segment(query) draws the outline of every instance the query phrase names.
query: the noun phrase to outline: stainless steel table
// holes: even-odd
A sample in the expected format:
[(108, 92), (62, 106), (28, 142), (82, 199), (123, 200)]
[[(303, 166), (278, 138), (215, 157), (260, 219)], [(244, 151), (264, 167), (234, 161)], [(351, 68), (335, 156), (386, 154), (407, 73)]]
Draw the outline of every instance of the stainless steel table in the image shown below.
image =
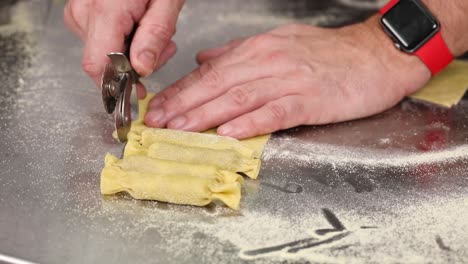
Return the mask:
[[(67, 32), (62, 22), (63, 2), (36, 0), (26, 1), (6, 0), (0, 4), (0, 263), (284, 263), (288, 262), (301, 263), (468, 263), (468, 99), (449, 110), (406, 100), (389, 111), (366, 119), (328, 126), (296, 128), (273, 135), (266, 148), (259, 180), (245, 182), (241, 211), (235, 212), (216, 204), (203, 208), (133, 200), (124, 195), (106, 199), (99, 194), (99, 176), (105, 152), (120, 153), (122, 146), (111, 139), (112, 119), (103, 110), (98, 91), (80, 69), (81, 46), (77, 38)], [(180, 51), (168, 65), (145, 82), (153, 90), (158, 90), (179, 78), (196, 66), (193, 57), (196, 51), (226, 42), (230, 38), (258, 33), (288, 22), (297, 21), (325, 26), (335, 26), (366, 18), (383, 3), (370, 0), (299, 1), (189, 0), (181, 15), (176, 38)]]

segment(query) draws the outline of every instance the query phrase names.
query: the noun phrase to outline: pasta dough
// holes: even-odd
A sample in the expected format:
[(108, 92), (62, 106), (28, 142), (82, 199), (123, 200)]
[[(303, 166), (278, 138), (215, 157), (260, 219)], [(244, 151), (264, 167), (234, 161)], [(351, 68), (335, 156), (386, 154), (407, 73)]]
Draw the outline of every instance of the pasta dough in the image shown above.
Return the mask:
[(136, 156), (126, 157), (121, 160), (114, 156), (107, 154), (105, 160), (105, 166), (101, 175), (101, 193), (107, 195), (118, 193), (124, 191), (130, 194), (133, 198), (149, 200), (155, 200), (179, 204), (188, 204), (200, 206), (204, 206), (215, 200), (220, 200), (233, 209), (239, 209), (241, 183), (244, 181), (241, 176), (233, 172), (218, 170), (211, 166), (188, 164), (164, 160), (160, 160), (143, 156)]
[(107, 154), (105, 161), (105, 166), (101, 174), (101, 194), (110, 195), (122, 192), (126, 192), (136, 199), (155, 200), (180, 204), (187, 204), (201, 206), (209, 204), (213, 200), (221, 201), (231, 208), (238, 209), (241, 196), (241, 186), (243, 179), (237, 172), (242, 173), (253, 179), (258, 178), (261, 162), (259, 158), (270, 135), (263, 136), (241, 141), (232, 138), (219, 136), (212, 130), (202, 133), (185, 132), (166, 129), (158, 129), (145, 127), (143, 120), (149, 101), (155, 94), (150, 94), (144, 100), (139, 101), (139, 118), (133, 122), (128, 137), (128, 141), (124, 151), (124, 157), (120, 161), (117, 157)]
[(157, 157), (162, 159), (175, 161), (180, 160), (193, 164), (204, 164), (213, 166), (220, 169), (234, 171), (243, 173), (252, 179), (256, 179), (258, 175), (260, 167), (260, 160), (258, 159), (246, 158), (234, 151), (229, 149), (221, 151), (205, 148), (193, 147), (167, 143), (163, 142), (159, 142), (151, 145), (148, 149), (148, 156), (156, 158)]
[(443, 71), (432, 79), (420, 90), (409, 96), (412, 98), (429, 102), (438, 104), (443, 106), (450, 107), (458, 103), (463, 97), (468, 87), (468, 63), (459, 60), (455, 60)]
[(260, 167), (260, 159), (254, 158), (254, 151), (242, 145), (235, 139), (206, 134), (176, 131), (165, 129), (148, 129), (143, 130), (140, 137), (135, 136), (132, 141), (125, 149), (124, 156), (139, 155), (144, 155), (155, 158), (167, 160), (178, 161), (194, 164), (202, 164), (214, 166), (220, 169), (233, 171), (242, 173), (253, 179), (257, 178)]

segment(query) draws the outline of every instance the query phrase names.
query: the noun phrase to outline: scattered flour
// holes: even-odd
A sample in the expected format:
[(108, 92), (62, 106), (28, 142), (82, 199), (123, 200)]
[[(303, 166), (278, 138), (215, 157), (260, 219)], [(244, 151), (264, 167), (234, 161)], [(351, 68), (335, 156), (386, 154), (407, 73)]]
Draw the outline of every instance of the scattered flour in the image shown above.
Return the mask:
[(450, 162), (464, 159), (468, 159), (468, 145), (462, 145), (442, 150), (426, 152), (393, 152), (365, 149), (367, 148), (345, 147), (328, 144), (309, 143), (290, 137), (284, 137), (269, 145), (266, 149), (262, 158), (266, 160), (277, 158), (307, 165), (322, 163), (330, 163), (339, 164), (343, 166), (351, 164), (365, 165), (375, 167), (402, 167), (411, 165), (428, 164), (432, 164), (444, 162)]
[[(160, 262), (213, 263), (282, 263), (286, 262), (307, 263), (468, 263), (468, 250), (466, 244), (468, 237), (468, 196), (466, 184), (448, 189), (443, 186), (422, 190), (405, 189), (397, 190), (376, 189), (373, 193), (358, 193), (342, 186), (333, 188), (325, 186), (318, 187), (304, 180), (305, 191), (301, 193), (281, 193), (265, 186), (261, 182), (298, 180), (285, 171), (277, 171), (275, 175), (262, 175), (260, 181), (247, 181), (248, 188), (243, 195), (242, 208), (238, 213), (218, 205), (202, 208), (133, 200), (123, 195), (104, 200), (100, 195), (98, 174), (102, 167), (102, 157), (108, 149), (96, 149), (95, 141), (109, 148), (115, 147), (110, 141), (111, 124), (100, 134), (83, 136), (89, 131), (102, 131), (102, 124), (110, 120), (105, 113), (92, 115), (89, 105), (99, 105), (99, 100), (94, 93), (80, 90), (56, 94), (52, 89), (62, 89), (67, 83), (53, 78), (40, 82), (17, 73), (10, 81), (19, 84), (18, 93), (1, 94), (0, 102), (7, 102), (5, 109), (1, 104), (0, 126), (6, 136), (3, 141), (8, 143), (4, 152), (12, 156), (0, 159), (4, 174), (16, 176), (0, 180), (1, 189), (11, 190), (21, 182), (21, 190), (4, 200), (15, 202), (19, 209), (40, 207), (35, 216), (46, 213), (57, 217), (46, 219), (56, 221), (54, 228), (43, 227), (54, 231), (66, 228), (60, 232), (40, 236), (44, 249), (49, 245), (66, 247), (68, 243), (58, 246), (57, 241), (68, 241), (71, 248), (64, 248), (64, 252), (74, 252), (84, 247), (91, 252), (93, 248), (114, 253), (115, 257), (130, 255), (147, 263), (154, 262), (157, 257)], [(265, 162), (283, 160), (290, 162), (291, 166), (306, 166), (313, 169), (318, 164), (335, 164), (342, 166), (362, 165), (380, 167), (399, 167), (419, 164), (458, 161), (468, 159), (468, 146), (464, 145), (443, 150), (421, 153), (402, 152), (389, 155), (382, 151), (342, 147), (324, 144), (307, 144), (296, 139), (286, 137), (270, 143), (263, 156)], [(321, 208), (329, 208), (344, 225), (349, 235), (335, 242), (288, 254), (286, 249), (254, 257), (244, 255), (245, 251), (311, 238), (321, 241), (332, 237), (336, 234), (317, 235), (315, 231), (332, 227), (322, 214)], [(218, 17), (226, 23), (274, 25), (293, 20), (285, 17), (253, 17), (250, 22), (241, 15)], [(85, 114), (77, 115), (68, 106), (67, 96), (77, 96), (88, 101), (72, 108)], [(0, 37), (19, 32), (17, 28), (0, 28)], [(17, 170), (16, 156), (21, 154), (23, 170)], [(30, 54), (25, 54), (22, 63), (29, 64)], [(373, 4), (363, 1), (354, 1), (368, 7)], [(126, 245), (112, 251), (114, 245)], [(44, 139), (55, 144), (42, 144)], [(57, 252), (57, 248), (51, 248), (49, 252)], [(13, 48), (19, 41), (7, 46)], [(16, 25), (23, 23), (18, 17)], [(41, 133), (36, 133), (38, 127), (42, 128)], [(344, 5), (350, 0), (340, 0)], [(36, 235), (44, 230), (34, 230)], [(51, 114), (50, 109), (58, 110)], [(3, 53), (0, 58), (8, 57)]]

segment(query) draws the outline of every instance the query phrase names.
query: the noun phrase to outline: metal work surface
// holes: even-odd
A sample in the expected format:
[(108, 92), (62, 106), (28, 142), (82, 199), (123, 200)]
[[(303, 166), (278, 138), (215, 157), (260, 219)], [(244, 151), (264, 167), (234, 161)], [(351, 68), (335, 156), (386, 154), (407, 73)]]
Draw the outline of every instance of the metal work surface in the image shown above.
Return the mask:
[[(336, 125), (296, 128), (273, 135), (266, 148), (259, 180), (246, 180), (239, 212), (215, 204), (202, 208), (147, 201), (135, 201), (124, 195), (108, 198), (100, 197), (99, 178), (106, 152), (119, 154), (123, 146), (112, 139), (113, 119), (103, 109), (99, 91), (80, 69), (81, 43), (68, 32), (62, 22), (63, 3), (59, 1), (10, 1), (0, 2), (0, 263), (18, 263), (23, 260), (39, 263), (364, 263), (468, 263), (468, 99), (453, 109), (447, 110), (406, 100), (391, 110), (370, 118)], [(158, 90), (196, 67), (194, 56), (196, 51), (223, 43), (231, 38), (258, 33), (295, 20), (313, 24), (333, 26), (364, 18), (382, 5), (369, 0), (302, 1), (192, 0), (187, 2), (179, 20), (177, 39), (179, 53), (166, 67), (145, 82), (150, 90)]]

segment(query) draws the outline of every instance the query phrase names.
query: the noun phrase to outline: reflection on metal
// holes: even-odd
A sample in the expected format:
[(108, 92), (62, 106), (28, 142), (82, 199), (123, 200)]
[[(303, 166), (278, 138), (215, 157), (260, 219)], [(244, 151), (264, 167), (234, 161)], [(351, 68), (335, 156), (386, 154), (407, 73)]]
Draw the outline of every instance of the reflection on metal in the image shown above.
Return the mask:
[[(214, 204), (206, 208), (200, 208), (147, 201), (136, 201), (125, 196), (105, 200), (99, 193), (99, 177), (105, 153), (121, 154), (122, 146), (111, 137), (114, 119), (103, 111), (99, 91), (81, 69), (82, 45), (62, 24), (63, 5), (54, 0), (50, 14), (46, 15), (44, 1), (19, 1), (17, 5), (23, 5), (32, 11), (24, 16), (33, 27), (31, 34), (21, 31), (4, 33), (0, 25), (0, 149), (0, 248), (3, 253), (42, 263), (151, 263), (155, 261), (163, 263), (242, 263), (238, 252), (254, 245), (264, 246), (272, 236), (281, 248), (271, 253), (275, 257), (266, 259), (268, 254), (259, 253), (257, 263), (286, 263), (290, 260), (277, 257), (292, 247), (299, 253), (285, 253), (286, 257), (311, 257), (305, 260), (313, 263), (315, 254), (322, 254), (331, 260), (338, 254), (345, 258), (361, 256), (372, 263), (380, 263), (375, 251), (391, 259), (391, 253), (387, 252), (389, 244), (397, 246), (398, 252), (428, 262), (466, 263), (468, 258), (465, 242), (468, 238), (464, 209), (468, 195), (467, 154), (452, 149), (468, 147), (468, 103), (466, 99), (454, 109), (443, 109), (406, 100), (389, 111), (369, 118), (335, 125), (297, 128), (274, 134), (266, 147), (259, 180), (245, 180), (241, 210), (236, 212)], [(146, 87), (153, 91), (169, 85), (197, 66), (193, 57), (197, 51), (224, 43), (232, 38), (260, 33), (297, 18), (306, 23), (318, 22), (334, 25), (365, 16), (370, 11), (341, 5), (338, 1), (228, 0), (190, 0), (182, 12), (175, 41), (178, 45), (178, 54), (154, 76), (145, 80)], [(324, 218), (324, 207), (333, 209), (335, 217)], [(429, 225), (433, 234), (440, 234), (440, 240), (426, 232)], [(295, 4), (307, 3), (310, 12)], [(308, 226), (312, 228), (310, 236), (303, 235)], [(379, 237), (385, 237), (385, 243), (379, 244)], [(286, 234), (294, 239), (284, 239)]]
[(344, 230), (346, 229), (339, 219), (336, 216), (333, 212), (326, 208), (323, 208), (322, 211), (324, 216), (329, 223), (333, 226), (335, 230), (340, 231)]
[(6, 255), (4, 255), (0, 253), (0, 263), (9, 264), (36, 264), (36, 263), (25, 260), (18, 258)]
[(296, 183), (288, 183), (284, 186), (277, 186), (277, 185), (262, 181), (260, 184), (274, 189), (284, 193), (302, 193), (303, 191), (303, 187), (300, 185)]
[(438, 246), (441, 250), (447, 251), (451, 251), (452, 249), (444, 244), (443, 240), (442, 239), (438, 234), (436, 237), (436, 242)]

